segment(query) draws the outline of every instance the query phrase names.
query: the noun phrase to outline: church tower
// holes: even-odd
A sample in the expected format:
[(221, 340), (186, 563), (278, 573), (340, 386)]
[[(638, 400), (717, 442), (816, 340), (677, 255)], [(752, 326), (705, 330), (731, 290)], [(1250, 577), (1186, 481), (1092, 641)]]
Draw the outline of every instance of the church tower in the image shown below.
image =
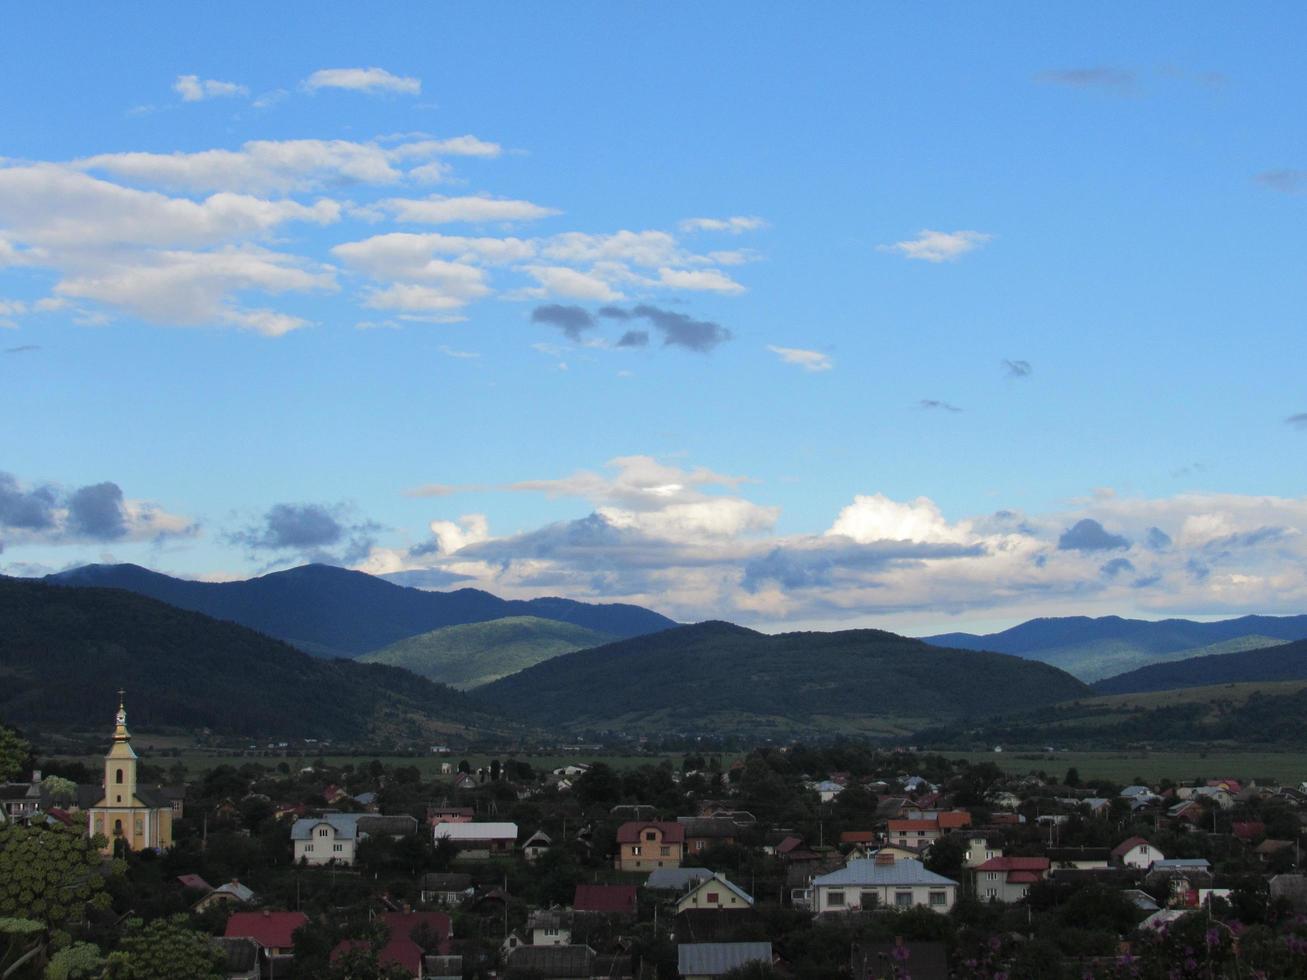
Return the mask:
[(119, 703), (111, 745), (104, 759), (103, 793), (98, 803), (89, 809), (87, 830), (92, 835), (100, 835), (106, 840), (101, 853), (113, 855), (117, 846), (134, 851), (146, 849), (167, 850), (172, 844), (172, 807), (156, 788), (143, 787), (138, 784), (138, 758), (131, 744), (131, 736), (126, 723), (125, 692), (119, 690)]
[(126, 726), (125, 691), (119, 690), (119, 708), (117, 713), (112, 745), (105, 758), (105, 798), (107, 803), (114, 806), (131, 806), (136, 795), (137, 773), (137, 756), (130, 744), (131, 736)]

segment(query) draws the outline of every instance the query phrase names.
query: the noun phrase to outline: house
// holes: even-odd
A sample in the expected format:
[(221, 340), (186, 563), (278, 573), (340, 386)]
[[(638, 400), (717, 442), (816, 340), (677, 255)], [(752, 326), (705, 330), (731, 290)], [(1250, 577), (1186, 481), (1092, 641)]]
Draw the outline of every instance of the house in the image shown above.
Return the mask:
[(313, 865), (325, 865), (333, 862), (348, 866), (354, 864), (358, 843), (370, 836), (386, 836), (396, 839), (416, 833), (417, 821), (411, 816), (388, 816), (364, 814), (328, 812), (318, 817), (307, 817), (296, 820), (292, 826), (290, 835), (294, 849), (294, 861)]
[(877, 837), (876, 832), (869, 830), (863, 830), (859, 831), (846, 831), (841, 833), (839, 841), (840, 845), (866, 845), (874, 843)]
[(518, 829), (515, 823), (502, 822), (438, 823), (433, 830), (433, 836), (437, 843), (443, 839), (449, 840), (459, 851), (460, 857), (485, 859), (494, 854), (511, 853), (516, 843)]
[(538, 830), (522, 844), (523, 857), (529, 862), (533, 862), (548, 852), (552, 845), (552, 839), (542, 830)]
[(429, 804), (426, 809), (426, 822), (433, 827), (441, 823), (465, 823), (472, 822), (475, 818), (475, 810), (470, 807), (454, 807), (446, 805), (435, 806)]
[(573, 905), (574, 911), (579, 914), (586, 913), (635, 917), (637, 910), (637, 888), (633, 885), (577, 884), (575, 889)]
[(1001, 846), (990, 842), (988, 838), (981, 834), (968, 834), (964, 842), (964, 851), (963, 868), (968, 869), (973, 869), (991, 859), (1002, 856), (1003, 850)]
[(1169, 893), (1168, 905), (1172, 908), (1192, 908), (1198, 905), (1200, 889), (1211, 887), (1213, 879), (1207, 859), (1165, 859), (1154, 862), (1144, 880), (1146, 888), (1155, 892), (1159, 889), (1166, 889)]
[(300, 912), (274, 912), (265, 910), (253, 912), (236, 912), (229, 917), (224, 934), (227, 939), (250, 939), (258, 946), (260, 959), (266, 968), (264, 974), (290, 976), (289, 960), (293, 955), (293, 932), (309, 923), (308, 916)]
[(727, 846), (735, 844), (738, 828), (733, 820), (725, 818), (679, 817), (678, 822), (684, 827), (686, 855), (694, 855), (714, 846)]
[(423, 980), (463, 980), (463, 959), (461, 955), (442, 956), (429, 954), (423, 957)]
[(825, 803), (831, 802), (843, 791), (845, 787), (837, 782), (830, 780), (826, 780), (808, 784), (810, 788), (815, 791), (818, 795), (820, 802)]
[(1282, 874), (1276, 875), (1270, 879), (1269, 892), (1272, 898), (1283, 898), (1290, 902), (1297, 913), (1302, 914), (1307, 913), (1307, 874)]
[(686, 980), (709, 980), (753, 962), (759, 962), (769, 965), (773, 963), (772, 945), (768, 942), (741, 942), (737, 943), (695, 943), (678, 945), (678, 973)]
[(920, 862), (913, 860), (898, 861), (881, 857), (852, 861), (844, 868), (816, 878), (812, 881), (810, 901), (813, 909), (818, 913), (853, 911), (875, 907), (905, 908), (919, 906), (943, 913), (949, 911), (957, 900), (958, 882), (926, 870)]
[(1232, 826), (1232, 832), (1233, 836), (1243, 841), (1248, 842), (1264, 837), (1266, 830), (1264, 822), (1258, 821), (1233, 821)]
[(1281, 851), (1293, 849), (1296, 845), (1293, 840), (1282, 840), (1267, 838), (1254, 848), (1254, 852), (1262, 862), (1266, 862), (1275, 854)]
[(974, 868), (975, 895), (982, 900), (994, 900), (1008, 903), (1021, 901), (1025, 898), (1031, 885), (1046, 878), (1050, 869), (1050, 860), (1046, 857), (995, 857)]
[(421, 878), (419, 884), (422, 902), (449, 905), (458, 904), (474, 895), (471, 875), (463, 873), (426, 873)]
[(1144, 838), (1136, 836), (1127, 839), (1112, 849), (1111, 854), (1112, 863), (1124, 867), (1146, 870), (1156, 861), (1164, 859), (1165, 855)]
[(213, 891), (213, 887), (204, 879), (199, 874), (184, 874), (176, 877), (177, 882), (185, 889), (206, 894)]
[(886, 839), (890, 843), (903, 847), (920, 848), (939, 839), (941, 835), (939, 824), (935, 819), (893, 819), (888, 821)]
[(681, 865), (685, 852), (685, 825), (678, 822), (656, 821), (631, 821), (621, 824), (617, 831), (618, 854), (615, 860), (615, 868), (624, 871), (638, 871), (661, 867), (672, 867)]
[(677, 868), (659, 868), (652, 870), (643, 887), (652, 891), (662, 891), (683, 892), (704, 880), (713, 877), (713, 872), (704, 868), (681, 867)]
[(1087, 870), (1108, 869), (1112, 855), (1110, 848), (1077, 847), (1049, 848), (1045, 853), (1054, 869), (1070, 869)]
[(118, 844), (132, 851), (149, 850), (162, 851), (172, 847), (173, 805), (155, 789), (137, 785), (138, 758), (131, 745), (131, 736), (126, 725), (126, 713), (120, 690), (120, 700), (110, 749), (104, 758), (104, 782), (94, 805), (89, 808), (88, 834), (103, 836), (106, 842), (100, 853), (110, 857)]
[(537, 946), (571, 945), (573, 915), (571, 911), (562, 909), (535, 910), (528, 915), (526, 927), (530, 944)]
[(541, 980), (591, 980), (595, 975), (596, 953), (587, 945), (570, 945), (548, 946), (522, 945), (509, 951), (505, 959), (506, 972), (537, 977)]
[[(418, 942), (419, 938), (437, 947), (439, 955), (449, 955), (451, 927), (448, 917), (439, 912), (387, 912), (384, 917), (388, 937), (378, 954), (378, 962), (384, 968), (397, 968), (416, 978), (423, 977), (425, 953), (423, 943)], [(330, 955), (333, 962), (346, 952), (356, 948), (370, 949), (370, 944), (365, 940), (346, 939), (337, 944)]]
[(1195, 799), (1187, 799), (1173, 805), (1167, 809), (1167, 817), (1172, 820), (1181, 821), (1194, 825), (1202, 823), (1205, 815), (1202, 805)]
[(720, 874), (716, 874), (709, 878), (701, 881), (690, 889), (676, 904), (676, 912), (680, 913), (693, 909), (706, 909), (715, 910), (753, 908), (754, 899), (740, 888)]
[(194, 904), (193, 910), (197, 912), (202, 911), (214, 905), (222, 904), (239, 905), (249, 905), (253, 903), (255, 896), (254, 891), (235, 879), (216, 888), (211, 889)]
[(40, 772), (32, 774), (36, 777), (32, 783), (10, 783), (0, 784), (0, 824), (7, 822), (21, 824), (27, 824), (40, 808)]
[(851, 948), (850, 967), (853, 979), (909, 976), (914, 980), (950, 980), (945, 944), (938, 942), (906, 942), (900, 937), (891, 943), (854, 943)]

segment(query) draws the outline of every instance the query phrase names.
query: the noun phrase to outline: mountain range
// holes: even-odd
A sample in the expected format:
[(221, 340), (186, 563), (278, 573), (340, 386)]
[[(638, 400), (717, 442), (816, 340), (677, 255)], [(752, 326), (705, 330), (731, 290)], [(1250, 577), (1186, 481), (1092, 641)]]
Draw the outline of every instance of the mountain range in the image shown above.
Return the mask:
[(615, 637), (631, 637), (670, 628), (675, 622), (653, 611), (629, 604), (589, 604), (556, 597), (509, 601), (473, 588), (441, 593), (400, 586), (361, 572), (315, 563), (242, 581), (215, 583), (179, 579), (130, 564), (84, 566), (44, 577), (48, 584), (123, 589), (219, 619), (234, 622), (282, 640), (317, 656), (354, 657), (438, 628), (515, 616), (528, 616), (568, 623)]
[(1226, 654), (1200, 656), (1178, 661), (1156, 664), (1099, 681), (1092, 685), (1099, 694), (1118, 694), (1159, 691), (1229, 683), (1270, 682), (1307, 679), (1307, 641), (1296, 641), (1267, 648)]
[(348, 740), (422, 739), (471, 727), (496, 727), (500, 724), (458, 692), (395, 667), (316, 658), (249, 629), (118, 589), (56, 587), (36, 581), (0, 577), (0, 718), (7, 723), (45, 728), (109, 730), (119, 688), (126, 688), (132, 722), (152, 727), (173, 727), (229, 734)]
[(559, 655), (612, 642), (616, 637), (568, 623), (534, 617), (506, 617), (490, 621), (445, 627), (401, 640), (381, 650), (365, 654), (358, 658), (361, 662), (381, 663), (404, 668), (429, 679), (463, 689), (475, 688)]
[(1221, 654), (1269, 647), (1279, 643), (1307, 639), (1307, 615), (1282, 617), (1250, 616), (1215, 622), (1198, 622), (1180, 619), (1147, 621), (1115, 617), (1068, 617), (1035, 619), (994, 634), (947, 633), (922, 638), (928, 643), (953, 648), (1002, 652), (1052, 664), (1089, 683), (1158, 663), (1204, 655)]
[(705, 622), (558, 656), (471, 692), (474, 700), (539, 727), (653, 733), (663, 731), (743, 731), (780, 734), (850, 732), (897, 734), (912, 731), (940, 718), (984, 717), (1093, 694), (1087, 686), (1055, 667), (1003, 654), (943, 649), (893, 634), (874, 630), (768, 635), (725, 622)]

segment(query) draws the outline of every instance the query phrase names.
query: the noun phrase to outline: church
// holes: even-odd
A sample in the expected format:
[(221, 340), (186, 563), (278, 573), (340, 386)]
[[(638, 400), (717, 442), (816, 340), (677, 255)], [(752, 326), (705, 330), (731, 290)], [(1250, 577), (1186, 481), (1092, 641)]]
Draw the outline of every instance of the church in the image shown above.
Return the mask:
[(131, 744), (131, 736), (126, 725), (126, 713), (122, 690), (111, 747), (105, 758), (103, 790), (98, 803), (89, 808), (89, 834), (102, 834), (107, 842), (101, 853), (112, 856), (118, 841), (133, 852), (145, 849), (165, 850), (171, 847), (173, 806), (156, 788), (138, 786), (137, 775), (138, 758)]

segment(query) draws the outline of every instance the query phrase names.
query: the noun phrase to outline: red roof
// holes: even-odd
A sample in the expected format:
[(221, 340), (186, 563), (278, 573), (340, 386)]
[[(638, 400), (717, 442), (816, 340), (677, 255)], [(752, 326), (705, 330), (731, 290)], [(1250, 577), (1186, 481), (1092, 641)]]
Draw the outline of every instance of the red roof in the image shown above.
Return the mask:
[(1234, 836), (1244, 840), (1250, 840), (1254, 838), (1265, 834), (1265, 823), (1258, 821), (1248, 821), (1246, 822), (1234, 822), (1232, 825), (1232, 832)]
[[(379, 953), (379, 961), (382, 966), (397, 966), (407, 971), (416, 978), (421, 972), (423, 949), (412, 937), (413, 931), (424, 925), (440, 937), (439, 955), (448, 955), (450, 950), (450, 918), (441, 912), (390, 912), (385, 914), (384, 920), (389, 933), (388, 941)], [(354, 940), (346, 939), (339, 943), (330, 954), (333, 963), (346, 951), (356, 948), (368, 948), (366, 940)]]
[[(419, 977), (422, 965), (423, 951), (413, 940), (406, 938), (397, 939), (392, 937), (380, 951), (378, 957), (378, 964), (383, 967), (399, 967), (413, 977)], [(370, 949), (369, 941), (356, 939), (345, 939), (336, 945), (329, 956), (333, 964), (346, 952), (356, 948)]]
[(888, 821), (888, 828), (891, 833), (898, 832), (929, 831), (939, 831), (939, 825), (936, 820), (923, 820), (899, 819)]
[(875, 831), (846, 831), (840, 834), (840, 843), (869, 843), (875, 840)]
[(786, 854), (803, 845), (803, 840), (795, 836), (786, 836), (776, 848), (776, 853), (782, 855)]
[(1048, 857), (1014, 857), (998, 857), (988, 860), (977, 867), (976, 871), (993, 872), (1047, 872), (1051, 866)]
[(938, 817), (938, 824), (941, 829), (955, 829), (970, 826), (972, 821), (971, 815), (968, 811), (962, 810), (948, 811), (940, 813)]
[(264, 948), (289, 948), (293, 946), (293, 932), (309, 922), (307, 915), (300, 912), (280, 912), (262, 911), (233, 913), (228, 920), (224, 935), (228, 938), (250, 938)]
[(1009, 883), (1018, 884), (1026, 884), (1035, 883), (1041, 880), (1041, 876), (1038, 873), (1029, 871), (1016, 871), (1008, 873), (1006, 881)]
[(184, 888), (200, 890), (207, 892), (213, 891), (213, 888), (199, 874), (185, 874), (177, 877), (177, 880), (181, 883)]
[(1136, 847), (1142, 845), (1149, 845), (1149, 841), (1142, 837), (1134, 836), (1124, 841), (1115, 847), (1111, 853), (1113, 857), (1120, 858)]
[(618, 843), (640, 843), (644, 838), (644, 831), (661, 831), (661, 842), (669, 844), (674, 843), (684, 843), (685, 837), (684, 825), (674, 821), (629, 821), (621, 825), (618, 829), (616, 838)]
[(637, 890), (635, 885), (610, 885), (578, 884), (576, 887), (573, 906), (576, 912), (586, 912), (635, 914), (637, 909)]

